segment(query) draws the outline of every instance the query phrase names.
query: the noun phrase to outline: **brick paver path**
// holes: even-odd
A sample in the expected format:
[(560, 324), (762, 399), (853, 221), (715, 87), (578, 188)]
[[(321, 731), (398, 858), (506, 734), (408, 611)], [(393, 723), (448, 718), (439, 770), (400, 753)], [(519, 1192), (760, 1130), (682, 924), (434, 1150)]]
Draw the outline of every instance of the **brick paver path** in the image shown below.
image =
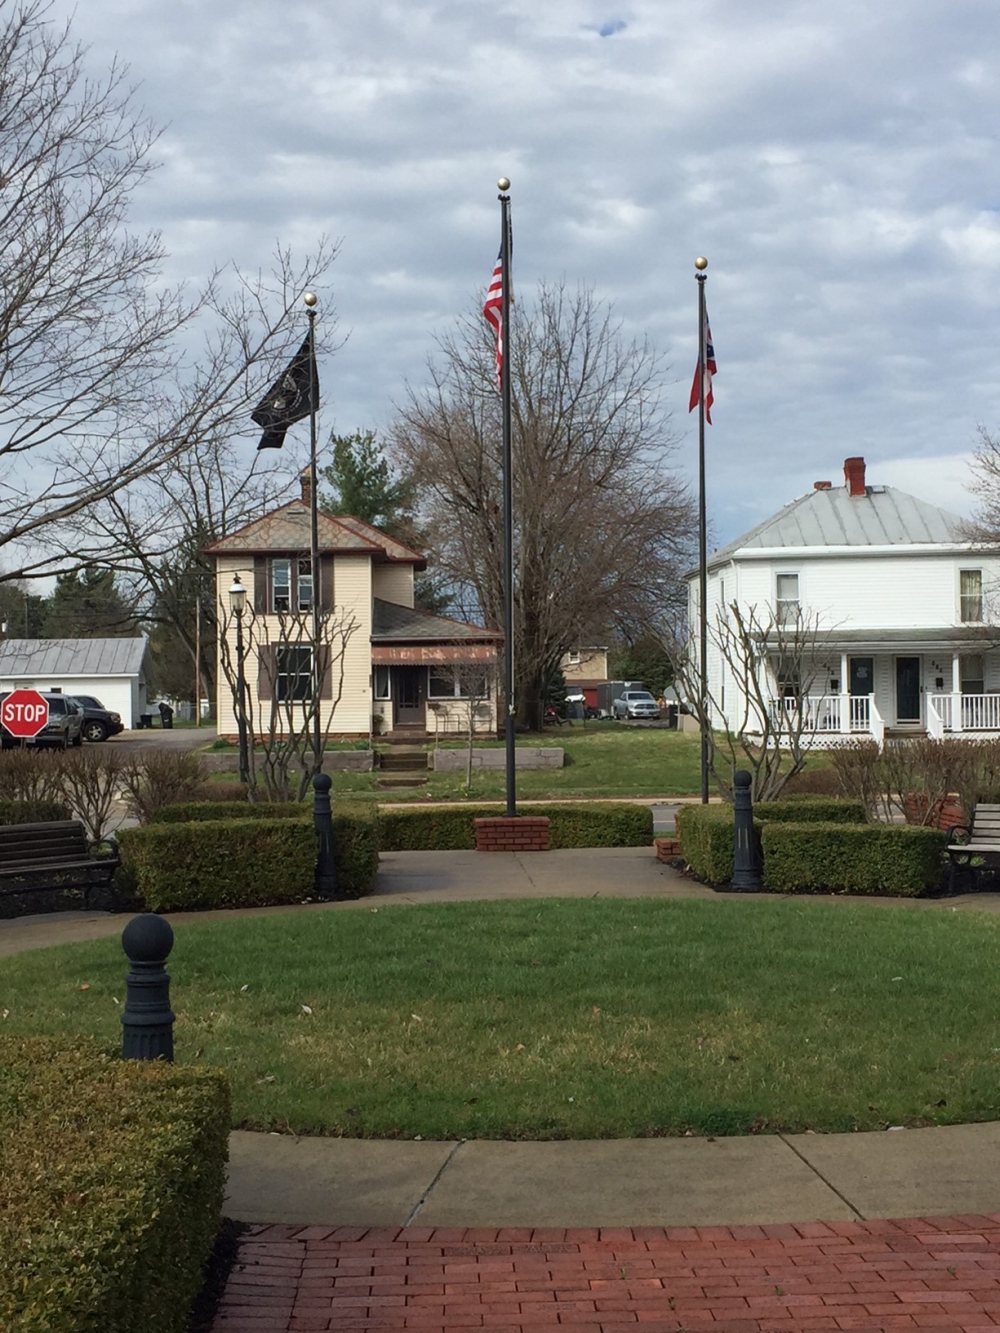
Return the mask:
[(292, 1330), (489, 1330), (493, 1333), (554, 1333), (558, 1330), (674, 1333), (710, 1329), (715, 1333), (842, 1333), (924, 1328), (968, 1333), (1000, 1327), (1000, 1214), (977, 1216), (765, 1226), (610, 1229), (376, 1229), (276, 1226), (254, 1227), (244, 1237), (212, 1333), (288, 1333)]

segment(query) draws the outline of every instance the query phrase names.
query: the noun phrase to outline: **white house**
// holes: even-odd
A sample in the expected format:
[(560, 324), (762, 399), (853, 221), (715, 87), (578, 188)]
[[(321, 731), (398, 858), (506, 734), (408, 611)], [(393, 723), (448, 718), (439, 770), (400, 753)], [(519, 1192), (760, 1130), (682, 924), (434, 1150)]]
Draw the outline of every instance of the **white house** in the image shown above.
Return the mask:
[(145, 635), (129, 638), (61, 639), (43, 640), (8, 639), (0, 642), (0, 693), (17, 688), (28, 688), (97, 697), (107, 709), (119, 713), (125, 728), (136, 727), (140, 715), (148, 710), (145, 674), (148, 643)]
[[(819, 480), (812, 490), (708, 558), (707, 607), (710, 628), (707, 664), (716, 727), (737, 718), (746, 698), (737, 675), (725, 660), (710, 629), (724, 607), (755, 608), (759, 617), (789, 624), (799, 617), (813, 625), (814, 668), (805, 699), (795, 680), (782, 679), (782, 665), (761, 646), (773, 707), (805, 707), (814, 741), (826, 744), (851, 735), (922, 734), (940, 738), (949, 734), (1000, 735), (1000, 636), (995, 595), (1000, 583), (1000, 549), (967, 541), (960, 517), (892, 487), (867, 484), (864, 458), (845, 459), (843, 486)], [(699, 619), (697, 572), (689, 576), (690, 624), (696, 645)]]

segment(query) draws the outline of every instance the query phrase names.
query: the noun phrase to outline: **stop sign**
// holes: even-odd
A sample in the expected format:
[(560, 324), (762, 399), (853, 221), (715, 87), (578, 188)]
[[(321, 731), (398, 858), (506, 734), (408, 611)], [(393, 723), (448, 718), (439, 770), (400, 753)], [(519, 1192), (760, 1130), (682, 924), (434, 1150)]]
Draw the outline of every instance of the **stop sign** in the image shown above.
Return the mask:
[(24, 739), (32, 738), (38, 735), (48, 723), (49, 715), (48, 703), (38, 691), (30, 689), (17, 689), (7, 696), (0, 705), (0, 722), (5, 730), (13, 736)]

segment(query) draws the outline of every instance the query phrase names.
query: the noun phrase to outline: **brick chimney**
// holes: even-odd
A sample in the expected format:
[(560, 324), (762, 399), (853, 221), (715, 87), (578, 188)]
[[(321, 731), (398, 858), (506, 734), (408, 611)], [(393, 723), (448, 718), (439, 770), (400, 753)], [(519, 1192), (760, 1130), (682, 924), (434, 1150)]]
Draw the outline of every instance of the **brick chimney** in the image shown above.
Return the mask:
[(849, 495), (853, 497), (863, 497), (867, 494), (865, 477), (866, 465), (863, 457), (845, 458), (844, 467), (845, 480)]
[(310, 468), (307, 466), (300, 474), (301, 497), (303, 501), (307, 506), (311, 506), (311, 500), (312, 480)]
[(824, 490), (828, 490), (832, 488), (832, 482), (828, 480), (819, 480), (814, 482), (814, 490), (820, 491)]

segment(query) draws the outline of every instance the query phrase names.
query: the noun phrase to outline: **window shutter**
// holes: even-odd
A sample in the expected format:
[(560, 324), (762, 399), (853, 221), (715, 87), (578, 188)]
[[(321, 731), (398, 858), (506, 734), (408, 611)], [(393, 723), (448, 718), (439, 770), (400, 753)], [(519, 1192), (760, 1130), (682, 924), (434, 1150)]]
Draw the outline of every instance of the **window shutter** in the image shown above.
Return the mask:
[(268, 610), (268, 560), (266, 556), (260, 555), (254, 557), (254, 574), (253, 609), (256, 614), (266, 614)]
[(276, 646), (272, 644), (264, 644), (258, 648), (258, 698), (272, 700), (275, 696), (276, 686)]
[(319, 608), (324, 611), (332, 611), (334, 606), (334, 557), (330, 555), (321, 555), (319, 559), (321, 583)]
[(320, 673), (320, 698), (324, 700), (330, 700), (333, 696), (331, 661), (331, 649), (329, 645), (320, 645), (318, 661)]

